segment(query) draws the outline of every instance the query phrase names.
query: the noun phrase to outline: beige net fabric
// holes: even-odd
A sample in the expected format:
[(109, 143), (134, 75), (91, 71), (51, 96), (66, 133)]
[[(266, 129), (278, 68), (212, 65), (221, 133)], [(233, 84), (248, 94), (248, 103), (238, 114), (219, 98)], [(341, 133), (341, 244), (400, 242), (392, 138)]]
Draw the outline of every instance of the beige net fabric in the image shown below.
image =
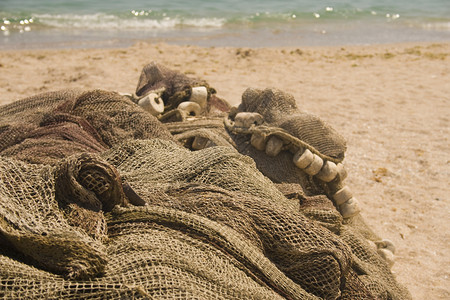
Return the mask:
[[(252, 134), (259, 134), (267, 139), (272, 136), (281, 137), (287, 145), (284, 147), (301, 148), (307, 148), (312, 150), (323, 158), (337, 163), (343, 160), (346, 147), (346, 143), (343, 137), (321, 119), (316, 116), (302, 112), (298, 108), (295, 100), (291, 95), (275, 89), (258, 90), (248, 88), (242, 96), (242, 102), (237, 109), (237, 113), (242, 112), (260, 113), (264, 120), (263, 125), (251, 129)], [(251, 146), (250, 141), (250, 135), (241, 134), (231, 128), (227, 128), (236, 145), (239, 152), (252, 157), (255, 161), (260, 171), (276, 183), (299, 183), (307, 195), (324, 194), (323, 188), (309, 176), (292, 163), (292, 153), (284, 151), (274, 157), (269, 156)]]
[(215, 117), (201, 118), (183, 122), (174, 122), (166, 123), (165, 127), (171, 132), (175, 139), (182, 143), (187, 148), (192, 148), (193, 141), (197, 137), (204, 138), (211, 142), (208, 146), (226, 146), (232, 148), (236, 148), (236, 144), (234, 143), (233, 139), (224, 128), (224, 116), (219, 117)]
[[(297, 204), (283, 197), (267, 178), (258, 172), (251, 160), (225, 148), (214, 147), (197, 152), (191, 152), (171, 142), (154, 139), (146, 141), (134, 141), (109, 150), (104, 155), (105, 159), (115, 165), (123, 177), (136, 193), (150, 205), (146, 209), (117, 209), (107, 214), (109, 239), (105, 243), (107, 255), (101, 265), (104, 275), (96, 279), (97, 272), (89, 277), (105, 285), (113, 285), (123, 281), (125, 285), (139, 286), (148, 294), (149, 287), (158, 290), (153, 296), (164, 291), (164, 296), (173, 296), (165, 281), (160, 282), (160, 277), (170, 277), (177, 287), (194, 289), (186, 297), (208, 294), (213, 297), (229, 298), (228, 294), (244, 298), (252, 293), (244, 292), (253, 289), (264, 298), (273, 297), (274, 291), (289, 298), (306, 299), (313, 297), (304, 290), (333, 299), (339, 295), (342, 283), (350, 269), (350, 253), (347, 247), (329, 232), (316, 226), (297, 212)], [(56, 189), (56, 197), (50, 192), (45, 202), (58, 212), (58, 205), (65, 204), (66, 195), (60, 196), (58, 190), (73, 194), (74, 187), (60, 188), (58, 182), (67, 181), (64, 170), (89, 168), (94, 160), (82, 156), (63, 161), (54, 174), (54, 179), (47, 183), (49, 190)], [(54, 268), (52, 264), (56, 261), (64, 266), (67, 259), (74, 260), (75, 254), (81, 257), (79, 264), (90, 265), (94, 263), (83, 259), (91, 258), (93, 250), (88, 242), (83, 241), (86, 248), (75, 248), (76, 253), (61, 253), (44, 264), (38, 262), (37, 266), (69, 278), (84, 279), (88, 274), (74, 276)], [(25, 256), (25, 262), (33, 252), (37, 259), (42, 259), (42, 243), (28, 243), (24, 247), (14, 244), (5, 250), (14, 250)], [(63, 218), (62, 213), (59, 218), (69, 230), (61, 233), (66, 243), (73, 244), (69, 231), (82, 232), (84, 223), (74, 226), (70, 214)], [(60, 244), (51, 239), (52, 235), (32, 232), (31, 235), (36, 236), (55, 249)], [(43, 201), (26, 205), (31, 212), (46, 210), (38, 207)], [(15, 214), (22, 214), (22, 202), (11, 205)], [(78, 293), (86, 293), (84, 281), (76, 281)], [(90, 185), (82, 190), (98, 193), (98, 189)], [(8, 219), (7, 224), (20, 228), (24, 226)], [(52, 227), (52, 222), (41, 225), (48, 232)], [(37, 278), (49, 273), (35, 270)], [(27, 227), (35, 224), (26, 219), (22, 221)], [(2, 231), (8, 243), (13, 239)], [(105, 165), (101, 161), (97, 161), (97, 169)], [(83, 176), (77, 176), (81, 185), (85, 180)], [(21, 285), (27, 292), (34, 287)], [(109, 173), (99, 181), (112, 178)], [(35, 188), (39, 188), (39, 182), (31, 182)], [(77, 205), (88, 206), (78, 200)], [(93, 242), (85, 233), (85, 240)], [(209, 281), (218, 281), (217, 287)], [(216, 256), (213, 262), (205, 262)], [(232, 285), (228, 289), (221, 285)], [(45, 179), (52, 179), (49, 173)], [(15, 198), (24, 197), (18, 193)], [(226, 172), (231, 176), (222, 176)], [(4, 271), (11, 269), (5, 266)], [(236, 281), (235, 272), (239, 275)]]
[(171, 70), (155, 62), (153, 62), (143, 67), (136, 90), (136, 96), (141, 97), (153, 92), (160, 94), (165, 106), (165, 112), (176, 109), (181, 102), (189, 101), (192, 92), (192, 88), (202, 86), (206, 87), (208, 95), (208, 106), (207, 110), (210, 111), (212, 106), (221, 111), (229, 109), (229, 104), (216, 96), (216, 90), (209, 85), (206, 81), (199, 79), (189, 77), (179, 72)]
[[(131, 294), (147, 296), (188, 298), (199, 297), (245, 298), (253, 294), (265, 298), (283, 296), (288, 298), (307, 299), (316, 295), (326, 299), (332, 299), (348, 293), (350, 299), (371, 299), (369, 287), (374, 287), (389, 299), (393, 296), (377, 275), (356, 276), (369, 264), (373, 270), (389, 272), (381, 258), (376, 259), (376, 252), (365, 254), (364, 261), (355, 259), (347, 244), (338, 236), (308, 218), (300, 212), (321, 211), (323, 215), (335, 215), (327, 221), (357, 246), (366, 239), (360, 236), (356, 239), (350, 235), (333, 208), (321, 199), (305, 198), (300, 202), (285, 198), (273, 184), (258, 171), (251, 160), (227, 148), (215, 147), (195, 152), (180, 147), (172, 142), (154, 139), (141, 141), (131, 141), (103, 153), (104, 159), (113, 165), (137, 194), (149, 205), (145, 208), (121, 208), (106, 214), (108, 239), (103, 242), (106, 250), (102, 252), (102, 277), (91, 276), (89, 281), (63, 279), (65, 273), (38, 263), (30, 263), (44, 270), (27, 267), (30, 253), (15, 245), (4, 250), (2, 259), (4, 278), (9, 278), (2, 287), (9, 295), (22, 296), (44, 291), (38, 285), (43, 282), (52, 287), (42, 295), (56, 298), (66, 293), (84, 297), (101, 297), (112, 293), (118, 297)], [(3, 186), (12, 185), (22, 186), (24, 182), (30, 182), (34, 189), (41, 189), (45, 182), (47, 199), (37, 199), (26, 205), (33, 216), (39, 211), (52, 210), (58, 213), (58, 201), (64, 203), (51, 192), (56, 188), (61, 171), (40, 176), (43, 170), (49, 172), (49, 167), (31, 166), (29, 173), (36, 172), (34, 178), (45, 178), (38, 182), (31, 181), (29, 176), (15, 183), (3, 182)], [(83, 259), (92, 257), (92, 241), (86, 230), (82, 241), (85, 248), (75, 248), (76, 253), (66, 253), (66, 260), (56, 257), (60, 264), (79, 255)], [(69, 226), (71, 215), (57, 216), (69, 232), (83, 232), (81, 226)], [(18, 193), (5, 198), (6, 190), (2, 191), (2, 202), (9, 203), (10, 198), (25, 199), (27, 192), (20, 189)], [(83, 166), (86, 159), (68, 158), (61, 165)], [(24, 203), (12, 202), (11, 207), (15, 214), (23, 215)], [(40, 243), (27, 245), (40, 258)], [(24, 292), (17, 294), (13, 286), (20, 283)], [(28, 227), (36, 224), (26, 219), (20, 221)], [(19, 171), (12, 169), (1, 173), (13, 178), (10, 173)], [(43, 225), (46, 229), (53, 228), (53, 221)], [(38, 204), (48, 203), (45, 209), (34, 207)], [(370, 248), (364, 243), (354, 251)], [(9, 253), (18, 251), (20, 255), (8, 256)], [(96, 163), (101, 167), (106, 163), (102, 160)], [(58, 244), (52, 240), (49, 244), (53, 247)], [(363, 264), (355, 269), (354, 263)], [(11, 265), (16, 266), (10, 275)], [(371, 285), (365, 286), (363, 279)], [(378, 265), (372, 265), (374, 258)], [(71, 238), (67, 243), (75, 243)], [(52, 275), (62, 273), (62, 277)], [(17, 228), (25, 227), (18, 223)], [(334, 225), (330, 220), (338, 221)]]
[(242, 96), (242, 102), (238, 108), (238, 111), (247, 112), (255, 112), (261, 114), (264, 118), (265, 123), (272, 127), (277, 127), (283, 129), (292, 135), (298, 138), (318, 150), (321, 154), (329, 156), (339, 161), (343, 160), (346, 147), (346, 143), (343, 137), (332, 128), (332, 127), (316, 116), (300, 111), (293, 96), (276, 89), (269, 89), (261, 90), (248, 88)]
[(101, 152), (114, 145), (128, 139), (145, 139), (156, 137), (172, 140), (172, 136), (161, 124), (157, 119), (144, 111), (128, 99), (116, 93), (97, 90), (87, 92), (67, 91), (45, 93), (9, 104), (0, 108), (0, 154), (4, 156), (13, 157), (33, 163), (39, 163), (56, 164), (61, 159), (73, 154), (85, 152), (96, 153)]
[(205, 138), (212, 142), (207, 145), (229, 146), (236, 148), (239, 152), (252, 158), (261, 172), (276, 183), (284, 183), (299, 184), (307, 195), (315, 195), (325, 193), (321, 184), (315, 181), (292, 163), (292, 153), (284, 151), (274, 157), (270, 157), (262, 151), (255, 149), (250, 143), (250, 134), (258, 134), (263, 136), (267, 139), (272, 136), (279, 136), (286, 142), (285, 148), (292, 147), (310, 149), (325, 159), (337, 163), (343, 161), (346, 148), (346, 143), (343, 137), (335, 131), (332, 127), (316, 116), (302, 112), (298, 108), (294, 99), (291, 95), (275, 89), (258, 90), (249, 88), (243, 93), (241, 106), (229, 115), (233, 116), (240, 112), (246, 112), (259, 113), (265, 119), (262, 126), (253, 127), (245, 132), (241, 129), (236, 130), (222, 121), (227, 115), (219, 117), (212, 116), (181, 122), (171, 122), (165, 124), (167, 129), (173, 134), (175, 138), (188, 148), (191, 148), (195, 137)]
[[(70, 279), (89, 278), (96, 276), (102, 273), (104, 269), (106, 258), (103, 245), (88, 236), (84, 231), (71, 226), (60, 209), (54, 195), (54, 187), (53, 170), (47, 166), (27, 164), (13, 159), (3, 157), (0, 161), (0, 251), (2, 255), (2, 261), (14, 259), (18, 259), (38, 267), (63, 276)], [(14, 279), (11, 273), (19, 271), (19, 267), (13, 267), (16, 262), (11, 265), (5, 265), (1, 266), (2, 280), (1, 292), (14, 296), (8, 292), (7, 282)], [(25, 287), (12, 285), (8, 287), (15, 290)], [(18, 294), (15, 298), (22, 298)], [(9, 259), (4, 255), (10, 255)]]
[[(64, 90), (66, 91), (52, 92), (38, 95), (30, 97), (17, 101), (5, 106), (0, 109), (0, 153), (10, 147), (18, 147), (17, 145), (24, 141), (33, 131), (38, 129), (40, 123), (43, 119), (46, 113), (53, 110), (61, 103), (69, 99), (75, 98), (82, 93), (81, 91), (71, 90)], [(21, 150), (11, 150), (12, 155), (16, 155)], [(23, 155), (24, 158), (29, 155)], [(32, 153), (30, 156), (34, 156)]]
[[(38, 95), (0, 108), (0, 294), (3, 298), (94, 299), (150, 298), (169, 299), (409, 299), (409, 293), (396, 282), (387, 265), (370, 242), (379, 239), (364, 223), (360, 216), (343, 219), (320, 182), (293, 166), (291, 153), (285, 150), (273, 158), (251, 147), (249, 134), (231, 131), (221, 117), (207, 116), (191, 120), (163, 124), (125, 97), (105, 91), (63, 91)], [(291, 136), (290, 143), (301, 142), (320, 154), (338, 162), (344, 158), (345, 142), (334, 130), (316, 117), (299, 112), (291, 96), (276, 90), (247, 90), (238, 111), (258, 112), (263, 115), (268, 134)], [(144, 93), (162, 83), (167, 91), (182, 91), (187, 81), (184, 77), (155, 66), (144, 71), (137, 89)], [(192, 152), (192, 146), (197, 137), (209, 141), (205, 149)], [(155, 68), (166, 77), (155, 80)]]
[(103, 142), (110, 147), (125, 140), (132, 139), (140, 139), (159, 138), (171, 140), (173, 139), (170, 134), (157, 119), (143, 110), (126, 97), (119, 95), (118, 93), (99, 90), (95, 90), (84, 93), (73, 101), (69, 101), (60, 106), (58, 110), (85, 118), (97, 131)]
[[(105, 153), (118, 168), (129, 183), (133, 183), (133, 189), (152, 205), (174, 208), (213, 220), (231, 229), (229, 235), (239, 237), (233, 230), (243, 235), (248, 242), (259, 250), (260, 255), (265, 254), (285, 274), (306, 290), (327, 298), (335, 298), (339, 295), (342, 282), (350, 270), (350, 253), (348, 248), (329, 232), (315, 225), (298, 212), (298, 203), (285, 198), (266, 177), (259, 173), (251, 160), (226, 148), (214, 147), (200, 151), (192, 152), (158, 140), (121, 145), (119, 152), (124, 154), (118, 155), (115, 148), (111, 154)], [(146, 153), (153, 153), (157, 161), (142, 159)], [(173, 157), (156, 155), (160, 153), (173, 153)], [(134, 155), (127, 157), (123, 151)], [(163, 177), (165, 183), (161, 184)]]

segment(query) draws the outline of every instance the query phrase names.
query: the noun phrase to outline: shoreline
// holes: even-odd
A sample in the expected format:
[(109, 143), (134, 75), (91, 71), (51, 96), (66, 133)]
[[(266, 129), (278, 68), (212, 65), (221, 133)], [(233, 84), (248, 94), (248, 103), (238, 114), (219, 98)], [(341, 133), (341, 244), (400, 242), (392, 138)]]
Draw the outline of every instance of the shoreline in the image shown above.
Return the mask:
[(183, 26), (171, 28), (147, 28), (143, 27), (138, 29), (104, 28), (91, 29), (81, 28), (42, 28), (25, 30), (21, 27), (10, 31), (3, 25), (0, 34), (0, 50), (11, 50), (26, 49), (30, 50), (67, 49), (126, 48), (140, 42), (154, 43), (164, 43), (181, 46), (188, 45), (204, 47), (243, 47), (256, 48), (279, 47), (302, 47), (319, 46), (324, 47), (386, 45), (396, 43), (429, 43), (450, 42), (450, 31), (447, 27), (437, 28), (428, 28), (406, 22), (394, 23), (378, 20), (357, 20), (338, 21), (326, 20), (318, 23), (306, 20), (299, 24), (282, 23), (252, 24), (229, 24), (217, 27), (195, 27)]
[(347, 183), (361, 204), (363, 218), (379, 237), (391, 239), (397, 247), (396, 260), (393, 270), (399, 282), (409, 289), (414, 299), (449, 299), (450, 289), (448, 284), (450, 257), (448, 246), (450, 242), (450, 225), (448, 219), (450, 189), (448, 185), (450, 161), (449, 154), (450, 116), (450, 42), (419, 42), (362, 46), (316, 46), (255, 48), (182, 46), (162, 43), (154, 44), (139, 42), (125, 48), (79, 49), (0, 50), (0, 105), (43, 92), (67, 88), (98, 89), (134, 93), (142, 66), (154, 60), (168, 67), (205, 80), (218, 91), (218, 95), (234, 105), (240, 103), (240, 97), (247, 87), (263, 88), (275, 87), (294, 95), (301, 110), (320, 116), (347, 139), (347, 153), (344, 162), (349, 172)]

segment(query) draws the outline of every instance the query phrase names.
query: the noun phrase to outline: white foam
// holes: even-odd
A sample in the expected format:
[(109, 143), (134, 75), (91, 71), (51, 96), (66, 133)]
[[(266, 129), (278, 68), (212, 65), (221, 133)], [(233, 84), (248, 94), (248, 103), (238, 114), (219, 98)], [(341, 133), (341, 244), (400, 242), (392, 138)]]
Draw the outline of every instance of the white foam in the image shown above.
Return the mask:
[(450, 22), (436, 22), (432, 23), (429, 23), (423, 24), (422, 28), (429, 30), (437, 30), (450, 31)]
[(202, 28), (221, 28), (225, 23), (225, 19), (217, 18), (200, 18), (188, 19), (177, 17), (165, 17), (158, 19), (153, 19), (146, 16), (142, 17), (122, 18), (112, 15), (99, 13), (95, 14), (88, 14), (84, 15), (70, 14), (60, 14), (56, 15), (46, 14), (39, 14), (33, 15), (34, 19), (38, 20), (41, 24), (58, 28), (94, 29), (140, 29), (144, 30), (157, 29), (171, 29), (182, 26)]
[(222, 18), (200, 18), (196, 19), (188, 19), (183, 21), (182, 24), (185, 25), (196, 27), (210, 27), (219, 28), (223, 26), (225, 24), (226, 20)]

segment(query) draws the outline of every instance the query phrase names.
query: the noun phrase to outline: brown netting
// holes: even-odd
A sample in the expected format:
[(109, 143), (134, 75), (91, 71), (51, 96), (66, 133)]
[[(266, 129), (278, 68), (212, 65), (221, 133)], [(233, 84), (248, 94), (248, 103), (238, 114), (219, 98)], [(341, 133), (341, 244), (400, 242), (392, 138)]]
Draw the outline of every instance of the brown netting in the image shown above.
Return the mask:
[(230, 107), (226, 101), (224, 101), (216, 96), (216, 90), (209, 85), (206, 81), (199, 79), (189, 77), (182, 73), (168, 69), (168, 68), (155, 62), (153, 62), (143, 67), (136, 90), (136, 96), (141, 97), (151, 92), (155, 92), (161, 95), (161, 97), (164, 102), (166, 111), (176, 109), (181, 102), (188, 101), (191, 95), (192, 89), (194, 87), (202, 86), (206, 87), (208, 94), (208, 105), (207, 110), (210, 111), (213, 107), (220, 111), (227, 111)]
[(230, 113), (231, 118), (241, 112), (259, 113), (265, 121), (262, 125), (246, 129), (232, 127), (226, 119), (225, 125), (236, 145), (239, 152), (252, 157), (255, 161), (260, 171), (276, 183), (299, 183), (306, 194), (311, 195), (324, 194), (324, 188), (292, 163), (292, 153), (284, 151), (274, 157), (271, 157), (251, 146), (250, 141), (250, 134), (257, 134), (267, 139), (273, 136), (279, 137), (285, 144), (283, 149), (294, 151), (301, 149), (309, 149), (324, 159), (338, 163), (343, 160), (346, 147), (346, 143), (343, 137), (336, 132), (333, 128), (316, 116), (302, 112), (298, 108), (293, 96), (276, 89), (269, 89), (261, 90), (249, 88), (244, 92), (241, 103), (236, 111)]
[(114, 92), (110, 92), (99, 90), (95, 90), (84, 93), (75, 99), (63, 103), (57, 110), (85, 118), (97, 131), (104, 143), (110, 147), (129, 139), (140, 139), (159, 138), (171, 140), (173, 139), (170, 134), (157, 119), (143, 110), (126, 97)]
[[(54, 179), (53, 170), (47, 166), (29, 164), (5, 157), (1, 157), (0, 164), (0, 251), (4, 256), (6, 252), (11, 254), (11, 259), (20, 259), (41, 268), (68, 278), (78, 279), (89, 278), (101, 274), (104, 270), (106, 259), (105, 247), (100, 243), (89, 237), (84, 231), (70, 226), (59, 207), (54, 195)], [(2, 273), (18, 272), (13, 266), (2, 266)], [(0, 290), (5, 292), (5, 286), (1, 285)], [(5, 277), (1, 276), (2, 283)], [(13, 288), (17, 290), (17, 286)], [(15, 298), (23, 298), (19, 296)]]
[[(227, 148), (215, 147), (193, 152), (180, 148), (174, 144), (158, 140), (127, 143), (105, 153), (106, 159), (116, 166), (126, 181), (131, 184), (134, 190), (150, 204), (173, 208), (209, 218), (233, 229), (244, 236), (276, 264), (283, 272), (306, 290), (326, 299), (337, 297), (341, 292), (349, 299), (368, 299), (379, 296), (383, 299), (399, 299), (408, 298), (408, 293), (396, 283), (386, 264), (367, 241), (379, 239), (357, 217), (346, 223), (327, 196), (306, 197), (296, 185), (287, 193), (285, 188), (274, 185), (257, 171), (253, 162)], [(160, 151), (164, 153), (173, 153), (173, 157), (164, 156), (160, 157), (155, 155)], [(353, 258), (345, 270), (345, 259), (340, 258), (349, 256)], [(353, 243), (343, 245), (341, 239), (348, 239)], [(150, 159), (142, 153), (153, 153), (154, 157)], [(308, 280), (312, 277), (314, 283), (312, 287), (308, 286)], [(288, 200), (280, 190), (291, 196)], [(324, 259), (328, 255), (332, 258), (330, 262)], [(368, 287), (363, 283), (373, 281)], [(335, 259), (340, 263), (333, 266)], [(321, 258), (315, 261), (315, 254)], [(353, 224), (358, 219), (358, 225)], [(322, 261), (328, 262), (322, 265)]]
[(41, 94), (23, 99), (1, 107), (0, 112), (0, 153), (4, 150), (12, 146), (14, 146), (24, 141), (31, 132), (39, 127), (39, 123), (43, 120), (45, 114), (53, 110), (61, 103), (69, 99), (75, 98), (83, 92), (75, 90), (62, 90), (64, 91), (53, 92)]
[(82, 154), (69, 157), (61, 162), (55, 169), (55, 196), (70, 225), (81, 228), (93, 238), (101, 240), (105, 238), (106, 232), (106, 223), (103, 216), (103, 211), (109, 212), (117, 205), (126, 205), (127, 201), (123, 191), (121, 179), (116, 169), (96, 155), (88, 153), (82, 153)]
[(84, 152), (97, 153), (128, 139), (145, 139), (157, 137), (169, 140), (173, 139), (169, 132), (161, 124), (157, 119), (143, 110), (125, 97), (113, 92), (95, 90), (87, 92), (66, 91), (47, 93), (21, 100), (2, 107), (0, 111), (0, 154), (4, 156), (13, 157), (33, 163), (39, 163), (56, 164), (59, 160), (71, 155)]
[(8, 120), (13, 123), (15, 119), (19, 123), (37, 123), (41, 121), (42, 114), (44, 114), (52, 110), (65, 101), (76, 98), (84, 92), (80, 90), (62, 90), (60, 91), (44, 93), (22, 99), (1, 107), (0, 112), (0, 120), (3, 121)]
[(21, 131), (21, 135), (16, 135), (15, 144), (6, 143), (1, 152), (2, 155), (12, 157), (32, 163), (43, 163), (56, 164), (60, 159), (73, 154), (84, 152), (100, 152), (106, 150), (106, 145), (101, 141), (93, 128), (86, 120), (72, 115), (66, 114), (53, 113), (44, 115), (38, 127), (31, 128), (27, 125), (17, 125), (7, 133), (11, 134), (13, 130)]
[(343, 161), (346, 148), (346, 143), (343, 137), (336, 132), (332, 127), (316, 116), (302, 112), (298, 108), (293, 96), (276, 89), (269, 89), (261, 90), (249, 88), (244, 92), (240, 106), (228, 115), (232, 117), (241, 112), (252, 112), (261, 114), (264, 119), (263, 125), (248, 129), (234, 128), (228, 123), (223, 121), (224, 115), (220, 118), (213, 116), (191, 120), (176, 121), (165, 124), (176, 139), (191, 149), (194, 138), (201, 137), (212, 141), (208, 145), (230, 146), (234, 147), (241, 153), (251, 157), (256, 162), (258, 169), (275, 183), (293, 183), (300, 184), (307, 195), (315, 195), (324, 193), (323, 187), (319, 185), (310, 177), (292, 163), (292, 154), (285, 150), (275, 157), (267, 156), (263, 151), (259, 151), (250, 145), (250, 134), (259, 134), (267, 139), (271, 136), (277, 136), (283, 139), (286, 144), (284, 148), (298, 149), (303, 148), (309, 149), (323, 158), (337, 163)]
[(278, 127), (284, 130), (318, 150), (321, 154), (329, 156), (338, 160), (343, 160), (346, 147), (346, 143), (343, 137), (339, 134), (330, 126), (317, 116), (305, 113), (299, 110), (295, 100), (292, 95), (286, 93), (276, 89), (269, 89), (261, 90), (248, 88), (242, 96), (242, 102), (237, 111), (248, 112), (255, 112), (260, 114), (264, 117), (264, 121), (272, 127)]
[[(337, 163), (344, 158), (345, 143), (342, 137), (318, 118), (299, 111), (292, 96), (277, 90), (249, 90), (245, 92), (239, 109), (226, 116), (210, 116), (163, 124), (125, 97), (106, 91), (66, 91), (43, 94), (0, 107), (0, 295), (5, 298), (92, 299), (152, 298), (167, 299), (410, 299), (408, 292), (396, 282), (387, 264), (373, 246), (379, 238), (366, 226), (360, 216), (344, 219), (326, 194), (323, 184), (293, 165), (289, 145), (305, 147)], [(136, 92), (142, 95), (161, 86), (171, 95), (180, 94), (165, 104), (173, 105), (188, 95), (188, 88), (202, 83), (153, 63), (144, 69)], [(249, 140), (252, 131), (285, 138), (288, 146), (274, 158), (252, 147)], [(236, 130), (222, 121), (244, 111), (261, 113), (265, 124), (247, 131)], [(198, 151), (189, 150), (197, 138), (209, 141), (205, 149)]]

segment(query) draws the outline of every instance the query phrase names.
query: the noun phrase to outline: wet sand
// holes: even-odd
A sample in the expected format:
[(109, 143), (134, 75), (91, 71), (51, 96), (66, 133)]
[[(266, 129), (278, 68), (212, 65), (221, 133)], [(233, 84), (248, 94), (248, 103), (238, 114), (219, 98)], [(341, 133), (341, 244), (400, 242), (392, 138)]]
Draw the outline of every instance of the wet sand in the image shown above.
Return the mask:
[(394, 242), (397, 248), (396, 261), (393, 270), (400, 282), (408, 287), (414, 299), (450, 299), (450, 221), (449, 188), (450, 168), (450, 43), (400, 44), (373, 46), (280, 48), (208, 48), (139, 43), (131, 47), (119, 49), (0, 51), (0, 105), (38, 93), (66, 88), (103, 89), (124, 92), (134, 92), (142, 67), (153, 60), (192, 76), (203, 78), (216, 88), (219, 96), (237, 105), (244, 90), (248, 87), (262, 88), (275, 87), (294, 95), (301, 109), (320, 116), (334, 127), (347, 139), (348, 145), (345, 162), (349, 173), (347, 183), (361, 203), (363, 216), (377, 234)]

